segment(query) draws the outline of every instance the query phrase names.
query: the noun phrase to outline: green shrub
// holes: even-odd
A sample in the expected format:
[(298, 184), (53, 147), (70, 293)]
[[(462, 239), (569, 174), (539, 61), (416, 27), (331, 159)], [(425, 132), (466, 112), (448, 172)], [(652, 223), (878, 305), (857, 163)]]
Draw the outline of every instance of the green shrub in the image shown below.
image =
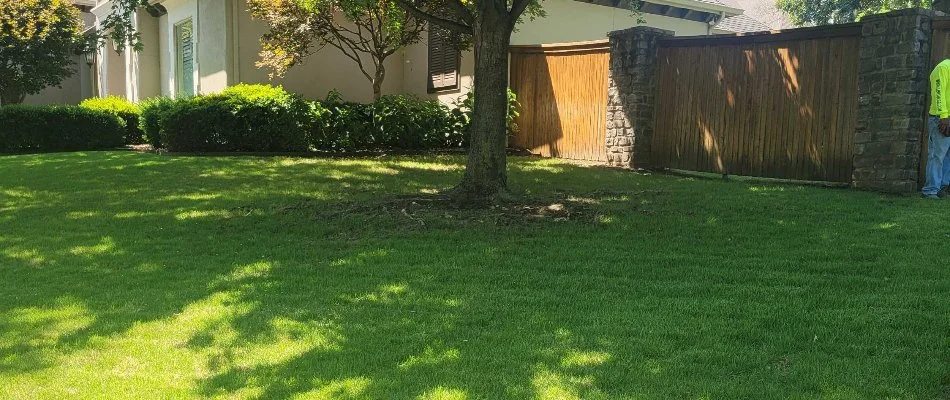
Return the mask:
[(0, 152), (60, 151), (96, 150), (113, 148), (122, 145), (126, 131), (124, 121), (112, 113), (75, 106), (26, 106), (12, 105), (0, 107)]
[(457, 117), (449, 108), (435, 100), (426, 100), (410, 95), (388, 95), (370, 104), (353, 103), (341, 100), (337, 93), (332, 92), (325, 101), (313, 103), (312, 107), (315, 124), (310, 143), (314, 149), (328, 152), (382, 150), (396, 149), (407, 150), (440, 149), (461, 146), (464, 137)]
[[(344, 101), (335, 90), (323, 101), (306, 102), (280, 88), (267, 85), (237, 85), (217, 94), (177, 100), (162, 98), (151, 99), (142, 103), (141, 129), (154, 147), (166, 146), (170, 151), (213, 152), (271, 152), (315, 150), (329, 152), (350, 152), (384, 150), (418, 150), (456, 148), (465, 145), (469, 114), (466, 108), (453, 110), (435, 100), (427, 100), (408, 95), (387, 95), (369, 105)], [(517, 113), (517, 103), (512, 96), (509, 116), (511, 128)], [(470, 109), (471, 97), (459, 102)]]
[(374, 135), (377, 139), (377, 145), (384, 148), (389, 148), (413, 150), (455, 147), (461, 146), (463, 139), (462, 131), (458, 129), (456, 119), (449, 108), (435, 100), (424, 100), (413, 96), (401, 95), (388, 95), (381, 98), (373, 104)]
[(311, 107), (314, 123), (310, 141), (311, 147), (316, 150), (332, 152), (347, 152), (368, 150), (374, 148), (372, 105), (343, 101), (331, 98), (323, 102), (314, 102)]
[(91, 98), (84, 100), (80, 103), (80, 107), (88, 109), (106, 112), (114, 115), (120, 118), (124, 121), (125, 131), (125, 144), (144, 144), (143, 131), (139, 128), (140, 111), (139, 107), (132, 103), (122, 98), (114, 96), (110, 96), (105, 98)]
[(267, 85), (247, 85), (243, 84), (231, 87), (217, 94), (176, 101), (164, 116), (160, 117), (160, 131), (161, 141), (170, 151), (189, 152), (279, 152), (307, 150), (307, 138), (313, 126), (311, 107), (304, 101), (280, 88)]
[(164, 96), (145, 99), (138, 104), (140, 109), (139, 128), (144, 134), (145, 141), (155, 149), (163, 147), (161, 140), (161, 132), (162, 128), (161, 121), (168, 112), (174, 107), (176, 100)]

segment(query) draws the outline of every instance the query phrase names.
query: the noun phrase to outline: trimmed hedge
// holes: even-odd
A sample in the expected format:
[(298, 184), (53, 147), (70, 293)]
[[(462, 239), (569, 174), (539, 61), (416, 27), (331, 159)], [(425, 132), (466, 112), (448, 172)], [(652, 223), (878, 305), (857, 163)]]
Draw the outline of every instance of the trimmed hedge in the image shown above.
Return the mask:
[(313, 114), (308, 103), (278, 87), (266, 85), (242, 85), (231, 87), (217, 94), (178, 100), (159, 118), (161, 143), (171, 151), (186, 152), (295, 152), (308, 150), (307, 138), (311, 130)]
[(95, 150), (114, 148), (122, 145), (126, 131), (124, 121), (112, 113), (75, 106), (33, 106), (11, 105), (0, 107), (0, 152), (61, 151)]
[(102, 111), (112, 114), (120, 118), (124, 121), (125, 131), (125, 144), (140, 144), (144, 143), (143, 131), (139, 128), (139, 122), (141, 113), (139, 107), (125, 99), (115, 96), (111, 96), (103, 98), (91, 98), (83, 100), (79, 106), (88, 109)]
[[(466, 146), (472, 96), (465, 97), (454, 110), (435, 100), (427, 100), (409, 95), (387, 95), (370, 104), (345, 102), (333, 91), (326, 100), (308, 102), (278, 86), (240, 84), (217, 94), (179, 99), (160, 97), (145, 100), (137, 105), (117, 97), (87, 99), (77, 107), (6, 107), (0, 127), (0, 151), (69, 150), (105, 148), (146, 142), (155, 147), (177, 152), (304, 152), (308, 151), (347, 152), (390, 150), (422, 150), (456, 148)], [(516, 128), (512, 121), (517, 114), (517, 103), (510, 94), (509, 128)], [(120, 139), (115, 140), (114, 124), (118, 120)]]
[(140, 111), (139, 128), (144, 134), (145, 141), (156, 149), (164, 147), (161, 138), (162, 125), (160, 120), (176, 105), (176, 100), (163, 96), (143, 100), (139, 104)]
[(323, 102), (316, 101), (311, 103), (312, 124), (308, 142), (311, 148), (318, 151), (337, 152), (349, 152), (367, 150), (374, 147), (372, 106), (365, 104), (343, 101), (334, 99)]
[[(302, 152), (306, 151), (349, 152), (391, 150), (423, 150), (457, 148), (467, 145), (467, 133), (472, 97), (467, 95), (453, 110), (436, 100), (427, 100), (409, 95), (387, 95), (370, 104), (345, 102), (333, 91), (326, 100), (307, 102), (279, 87), (241, 84), (217, 94), (175, 100), (163, 97), (146, 100), (140, 104), (141, 114), (139, 125), (149, 143), (176, 152)], [(509, 91), (509, 130), (513, 132), (517, 129), (513, 122), (519, 106)]]
[(399, 149), (410, 150), (442, 149), (461, 147), (464, 141), (464, 124), (460, 114), (455, 112), (436, 100), (426, 100), (410, 95), (387, 95), (370, 104), (344, 102), (332, 95), (327, 101), (312, 103), (315, 124), (311, 138), (312, 149), (323, 151), (340, 152)]
[(379, 136), (378, 145), (383, 148), (393, 148), (410, 150), (461, 147), (464, 141), (464, 130), (465, 126), (451, 110), (439, 101), (433, 100), (423, 100), (412, 96), (400, 95), (387, 95), (373, 103), (374, 126)]

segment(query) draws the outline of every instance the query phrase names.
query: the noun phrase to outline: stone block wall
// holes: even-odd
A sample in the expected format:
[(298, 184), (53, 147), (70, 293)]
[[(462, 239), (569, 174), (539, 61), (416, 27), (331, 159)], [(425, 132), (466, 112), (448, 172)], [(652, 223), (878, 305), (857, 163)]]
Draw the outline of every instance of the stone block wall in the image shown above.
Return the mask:
[(925, 118), (929, 85), (932, 10), (907, 9), (865, 17), (862, 21), (862, 32), (860, 48), (858, 121), (853, 143), (853, 184), (856, 188), (894, 192), (915, 192), (918, 188), (918, 172), (921, 147), (920, 137), (926, 123)]
[(636, 27), (608, 33), (610, 48), (610, 67), (609, 71), (606, 134), (607, 157), (609, 165), (631, 168), (640, 168), (649, 167), (651, 140), (653, 135), (656, 91), (657, 48), (656, 43), (659, 38), (673, 35), (673, 32), (649, 27)]

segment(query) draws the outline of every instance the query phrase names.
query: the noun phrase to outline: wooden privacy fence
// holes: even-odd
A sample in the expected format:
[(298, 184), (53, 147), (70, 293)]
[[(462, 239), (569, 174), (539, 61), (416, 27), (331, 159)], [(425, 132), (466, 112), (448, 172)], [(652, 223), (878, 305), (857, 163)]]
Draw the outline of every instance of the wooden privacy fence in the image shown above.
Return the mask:
[(659, 167), (729, 174), (807, 180), (850, 182), (852, 170), (852, 149), (857, 118), (860, 25), (853, 24), (830, 28), (745, 36), (661, 39), (657, 45), (658, 64), (655, 133), (652, 143), (652, 163)]
[(512, 145), (542, 156), (594, 161), (606, 161), (605, 139), (606, 127), (607, 82), (609, 61), (609, 47), (607, 41), (586, 42), (532, 46), (511, 46), (510, 84), (522, 106), (521, 114), (517, 120), (519, 131), (513, 139)]

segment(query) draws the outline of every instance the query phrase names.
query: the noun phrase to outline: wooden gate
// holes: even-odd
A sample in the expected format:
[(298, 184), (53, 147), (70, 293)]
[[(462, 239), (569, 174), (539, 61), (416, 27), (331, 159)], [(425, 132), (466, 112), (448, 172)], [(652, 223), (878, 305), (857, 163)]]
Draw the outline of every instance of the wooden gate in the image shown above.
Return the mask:
[(511, 46), (510, 85), (522, 106), (517, 122), (519, 130), (513, 138), (512, 145), (543, 156), (592, 161), (606, 161), (605, 135), (606, 131), (607, 82), (609, 62), (609, 49), (607, 41), (531, 46)]
[(852, 148), (857, 116), (860, 25), (853, 24), (828, 28), (802, 29), (780, 33), (698, 38), (669, 38), (658, 42), (658, 67), (656, 124), (653, 142), (653, 163), (660, 167), (727, 174), (806, 180), (850, 182), (852, 169)]

